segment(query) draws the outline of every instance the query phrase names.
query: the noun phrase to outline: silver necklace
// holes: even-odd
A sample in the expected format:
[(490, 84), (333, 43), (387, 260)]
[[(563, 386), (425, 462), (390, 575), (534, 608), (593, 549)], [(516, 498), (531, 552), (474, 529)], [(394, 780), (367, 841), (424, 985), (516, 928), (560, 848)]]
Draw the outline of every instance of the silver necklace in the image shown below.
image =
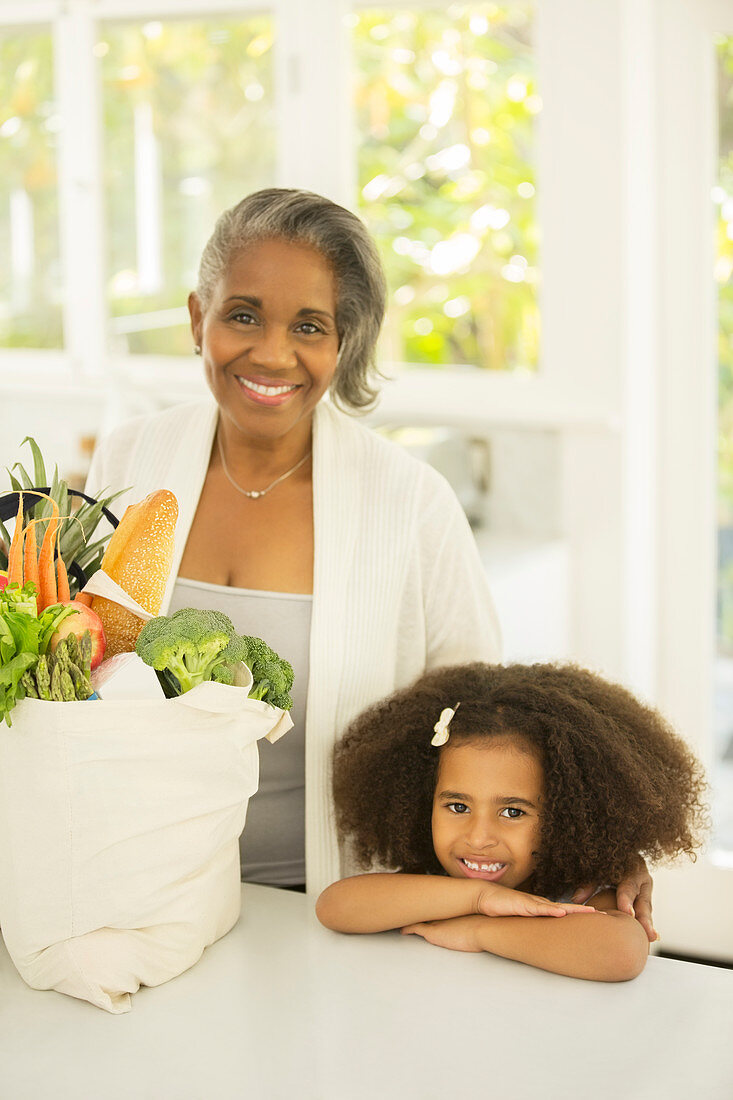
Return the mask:
[(286, 472), (273, 481), (272, 483), (262, 490), (247, 490), (241, 487), (234, 479), (229, 471), (225, 459), (220, 435), (217, 431), (217, 442), (223, 470), (230, 484), (238, 491), (245, 496), (251, 499), (257, 499), (262, 497), (271, 491), (274, 487), (294, 473), (308, 460), (312, 453), (310, 450), (299, 462)]

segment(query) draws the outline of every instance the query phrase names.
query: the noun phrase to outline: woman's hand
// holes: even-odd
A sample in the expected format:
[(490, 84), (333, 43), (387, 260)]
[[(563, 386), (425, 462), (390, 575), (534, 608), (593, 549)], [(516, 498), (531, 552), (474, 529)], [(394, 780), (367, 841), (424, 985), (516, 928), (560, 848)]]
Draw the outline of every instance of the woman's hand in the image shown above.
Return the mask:
[[(481, 952), (486, 950), (480, 941), (480, 932), (487, 919), (484, 915), (470, 915), (430, 922), (417, 923), (401, 928), (401, 934), (417, 934), (431, 944), (453, 950), (469, 952)], [(515, 890), (506, 892), (517, 893)]]
[[(644, 930), (648, 940), (652, 943), (660, 938), (653, 925), (652, 914), (652, 894), (653, 882), (644, 860), (641, 858), (635, 871), (616, 886), (616, 906), (619, 911), (635, 917)], [(573, 895), (573, 902), (586, 902), (598, 888), (598, 885), (586, 884), (577, 889)]]
[(547, 916), (560, 917), (571, 912), (595, 912), (594, 907), (577, 903), (555, 903), (544, 897), (533, 895), (497, 884), (485, 883), (480, 889), (476, 903), (476, 913), (488, 917), (513, 916)]

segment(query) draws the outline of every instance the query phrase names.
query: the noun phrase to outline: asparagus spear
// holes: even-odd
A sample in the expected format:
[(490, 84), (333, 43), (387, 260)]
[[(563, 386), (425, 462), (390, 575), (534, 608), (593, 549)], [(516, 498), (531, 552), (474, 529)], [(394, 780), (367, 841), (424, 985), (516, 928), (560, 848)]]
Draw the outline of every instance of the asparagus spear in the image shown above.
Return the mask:
[(74, 633), (69, 633), (65, 638), (67, 652), (71, 663), (80, 666), (81, 664), (81, 659), (79, 651), (79, 645), (77, 637)]
[(76, 692), (74, 684), (68, 671), (62, 667), (60, 670), (60, 686), (63, 701), (76, 701)]
[(35, 677), (32, 669), (27, 669), (21, 677), (20, 682), (25, 691), (26, 696), (32, 698), (39, 698)]
[(57, 663), (54, 662), (51, 673), (50, 684), (51, 701), (63, 701), (63, 697), (61, 685), (61, 670)]
[[(92, 688), (83, 671), (71, 660), (70, 653), (74, 648), (78, 649), (75, 636), (71, 634), (60, 641), (55, 651), (56, 662), (63, 672), (67, 672), (73, 684), (75, 693), (74, 698), (80, 700), (86, 700), (92, 693)], [(69, 642), (73, 637), (74, 643)]]
[(35, 670), (35, 676), (38, 693), (38, 697), (43, 700), (51, 701), (51, 679), (47, 655), (40, 655)]
[(87, 629), (78, 640), (80, 660), (77, 663), (82, 670), (88, 681), (91, 685), (91, 667), (92, 645), (91, 634)]

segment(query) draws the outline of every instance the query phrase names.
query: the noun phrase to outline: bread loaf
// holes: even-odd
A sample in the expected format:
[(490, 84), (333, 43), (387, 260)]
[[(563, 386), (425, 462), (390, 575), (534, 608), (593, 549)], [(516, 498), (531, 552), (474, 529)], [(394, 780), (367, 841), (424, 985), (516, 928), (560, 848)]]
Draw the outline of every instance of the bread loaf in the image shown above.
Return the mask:
[[(139, 503), (128, 507), (110, 540), (101, 563), (101, 568), (147, 611), (154, 615), (159, 613), (165, 591), (174, 551), (174, 535), (178, 512), (177, 498), (169, 490), (161, 489), (152, 493)], [(106, 639), (106, 657), (133, 650), (143, 624), (142, 620), (119, 605), (103, 597), (94, 596), (91, 607), (102, 621)]]

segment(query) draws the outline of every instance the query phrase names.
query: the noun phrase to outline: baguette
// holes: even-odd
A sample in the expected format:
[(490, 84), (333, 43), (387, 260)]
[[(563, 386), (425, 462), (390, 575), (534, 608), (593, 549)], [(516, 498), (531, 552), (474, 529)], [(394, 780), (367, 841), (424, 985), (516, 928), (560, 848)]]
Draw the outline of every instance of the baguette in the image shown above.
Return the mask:
[[(100, 567), (151, 615), (158, 615), (162, 603), (173, 558), (175, 528), (178, 515), (178, 506), (175, 494), (163, 488), (152, 493), (140, 502), (127, 508), (107, 547)], [(94, 596), (91, 607), (101, 620), (105, 632), (107, 657), (134, 650), (137, 638), (144, 624), (140, 618), (119, 605), (103, 597)]]

